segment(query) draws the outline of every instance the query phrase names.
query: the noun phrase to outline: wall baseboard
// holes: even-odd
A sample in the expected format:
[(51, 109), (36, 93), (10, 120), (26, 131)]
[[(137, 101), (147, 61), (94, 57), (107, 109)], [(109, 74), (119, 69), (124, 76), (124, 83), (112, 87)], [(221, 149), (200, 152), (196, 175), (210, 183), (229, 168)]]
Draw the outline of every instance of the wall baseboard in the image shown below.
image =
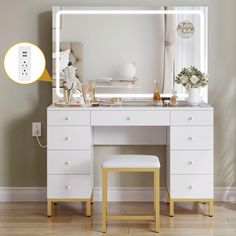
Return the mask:
[[(28, 201), (36, 202), (39, 201), (46, 201), (46, 196), (47, 192), (46, 187), (0, 187), (0, 202)], [(109, 201), (152, 201), (153, 197), (153, 189), (150, 187), (109, 187), (108, 192)], [(236, 201), (236, 187), (215, 187), (214, 192), (215, 198), (214, 196), (215, 201), (227, 201), (231, 202)], [(101, 187), (94, 187), (94, 201), (101, 201)], [(166, 187), (161, 187), (160, 193), (160, 197), (161, 201), (165, 201), (166, 197)]]

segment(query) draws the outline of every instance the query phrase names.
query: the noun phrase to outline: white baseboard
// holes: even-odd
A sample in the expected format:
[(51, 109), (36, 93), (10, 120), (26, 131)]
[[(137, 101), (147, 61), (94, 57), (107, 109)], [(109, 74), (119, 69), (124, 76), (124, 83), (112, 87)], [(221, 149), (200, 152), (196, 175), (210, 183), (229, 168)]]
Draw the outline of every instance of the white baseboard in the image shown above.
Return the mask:
[[(46, 187), (0, 187), (0, 202), (27, 201), (46, 201)], [(137, 187), (108, 187), (108, 195), (109, 201), (153, 201), (153, 188)], [(214, 192), (215, 198), (214, 196), (215, 201), (227, 201), (236, 202), (236, 187), (215, 187)], [(94, 201), (101, 201), (101, 187), (94, 187)], [(160, 197), (161, 201), (166, 201), (166, 187), (161, 187), (160, 193)]]

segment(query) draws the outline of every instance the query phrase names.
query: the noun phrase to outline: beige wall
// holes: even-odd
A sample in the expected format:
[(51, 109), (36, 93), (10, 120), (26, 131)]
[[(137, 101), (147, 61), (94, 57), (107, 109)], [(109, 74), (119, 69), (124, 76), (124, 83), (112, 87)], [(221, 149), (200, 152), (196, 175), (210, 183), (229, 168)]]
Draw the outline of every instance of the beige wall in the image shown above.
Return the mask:
[[(0, 186), (46, 186), (46, 151), (39, 148), (31, 136), (31, 121), (43, 121), (43, 138), (41, 142), (45, 143), (46, 107), (51, 103), (51, 85), (43, 82), (22, 86), (14, 83), (6, 77), (3, 67), (3, 58), (6, 51), (12, 44), (22, 41), (30, 41), (40, 46), (44, 52), (47, 60), (47, 67), (50, 72), (51, 66), (51, 9), (52, 5), (83, 6), (137, 6), (188, 5), (197, 6), (201, 5), (209, 7), (209, 71), (211, 78), (209, 88), (209, 102), (215, 107), (215, 186), (236, 186), (236, 30), (235, 26), (236, 18), (236, 0), (174, 0), (170, 1), (144, 0), (116, 0), (112, 1), (106, 0), (37, 0), (1, 0), (0, 11), (0, 26), (1, 31), (0, 48), (1, 65), (0, 72)], [(139, 153), (155, 153), (160, 156), (162, 164), (162, 185), (164, 185), (165, 147), (95, 147), (95, 159), (96, 172), (98, 176), (99, 164), (103, 156), (110, 152)], [(131, 175), (118, 178), (114, 175), (112, 182), (120, 186), (146, 186), (151, 184), (150, 176)], [(96, 186), (100, 184), (99, 178), (96, 178)]]

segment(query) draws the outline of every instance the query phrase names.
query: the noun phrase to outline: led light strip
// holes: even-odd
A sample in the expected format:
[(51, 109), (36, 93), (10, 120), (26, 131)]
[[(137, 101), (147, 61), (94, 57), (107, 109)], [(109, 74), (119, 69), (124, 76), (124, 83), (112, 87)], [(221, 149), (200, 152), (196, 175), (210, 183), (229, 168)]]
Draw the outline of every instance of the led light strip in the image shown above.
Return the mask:
[[(204, 46), (205, 48), (204, 41), (205, 36), (204, 33), (204, 23), (205, 21), (203, 12), (199, 10), (61, 10), (56, 13), (56, 92), (57, 96), (62, 97), (63, 97), (63, 95), (60, 91), (59, 67), (59, 56), (60, 50), (59, 52), (60, 44), (60, 26), (61, 16), (64, 15), (77, 15), (75, 14), (82, 15), (149, 15), (180, 14), (184, 14), (199, 15), (200, 17), (200, 27), (201, 31), (200, 40), (200, 45), (201, 69), (203, 72), (205, 63), (204, 56)], [(99, 97), (133, 97), (131, 98), (137, 97), (148, 98), (153, 96), (153, 94), (99, 94)]]

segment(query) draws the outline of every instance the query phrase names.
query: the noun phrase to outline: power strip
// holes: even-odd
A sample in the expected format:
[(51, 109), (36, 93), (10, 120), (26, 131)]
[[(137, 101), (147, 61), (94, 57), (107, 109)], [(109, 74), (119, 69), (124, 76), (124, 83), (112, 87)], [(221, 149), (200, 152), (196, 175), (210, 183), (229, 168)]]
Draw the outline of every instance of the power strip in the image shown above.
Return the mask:
[(18, 52), (19, 58), (18, 73), (20, 82), (21, 81), (30, 81), (31, 79), (31, 47), (29, 46), (19, 46)]

